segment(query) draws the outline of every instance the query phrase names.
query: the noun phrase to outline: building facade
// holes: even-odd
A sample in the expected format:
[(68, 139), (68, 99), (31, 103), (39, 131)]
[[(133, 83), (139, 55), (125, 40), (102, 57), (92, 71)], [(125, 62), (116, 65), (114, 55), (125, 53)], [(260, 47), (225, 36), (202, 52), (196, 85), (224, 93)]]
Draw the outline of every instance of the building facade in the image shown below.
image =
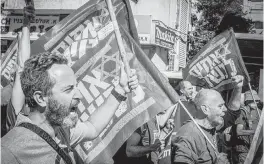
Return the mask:
[[(182, 77), (181, 69), (185, 67), (186, 63), (187, 38), (186, 34), (188, 33), (190, 26), (190, 14), (191, 0), (141, 0), (133, 1), (131, 0), (130, 2), (137, 27), (140, 41), (143, 49), (159, 70), (165, 74), (169, 78), (181, 79)], [(31, 40), (33, 41), (37, 39), (56, 24), (72, 12), (87, 2), (89, 0), (78, 0), (74, 1), (66, 0), (59, 1), (49, 0), (43, 1), (34, 1), (36, 12), (36, 18), (30, 29), (31, 33)], [(3, 10), (1, 13), (1, 33), (2, 53), (4, 53), (16, 37), (16, 31), (22, 28), (22, 22), (23, 14), (22, 9), (25, 5), (25, 1), (7, 0), (2, 4)]]
[(142, 48), (148, 56), (160, 71), (165, 74), (168, 78), (175, 79), (181, 79), (182, 77), (181, 69), (186, 66), (187, 42), (187, 34), (190, 28), (190, 22), (191, 0), (139, 0), (137, 1), (130, 1), (138, 32), (140, 41)]
[(254, 23), (255, 27), (254, 31), (255, 29), (256, 34), (263, 34), (263, 0), (243, 0), (243, 10), (246, 14), (247, 13), (245, 17), (251, 19)]

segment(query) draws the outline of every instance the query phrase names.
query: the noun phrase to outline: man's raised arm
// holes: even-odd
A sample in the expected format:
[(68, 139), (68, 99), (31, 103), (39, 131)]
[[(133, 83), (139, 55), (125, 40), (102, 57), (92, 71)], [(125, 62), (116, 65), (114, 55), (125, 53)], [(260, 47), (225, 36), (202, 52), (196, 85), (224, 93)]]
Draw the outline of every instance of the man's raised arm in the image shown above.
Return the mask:
[(240, 106), (241, 95), (243, 83), (244, 77), (241, 75), (237, 75), (233, 77), (232, 76), (232, 80), (234, 87), (232, 94), (227, 106), (229, 110), (235, 111), (239, 110)]
[(126, 99), (126, 95), (133, 90), (137, 88), (138, 84), (138, 80), (136, 75), (135, 70), (131, 70), (131, 76), (128, 78), (123, 66), (121, 66), (121, 74), (119, 84), (114, 88), (109, 96), (106, 100), (89, 118), (85, 123), (87, 127), (87, 130), (89, 130), (89, 134), (88, 132), (84, 140), (89, 140), (94, 139), (99, 136), (99, 135), (104, 129), (108, 124), (112, 118), (120, 103)]
[(35, 12), (35, 10), (33, 6), (31, 5), (27, 5), (24, 9), (24, 17), (22, 31), (22, 35), (20, 32), (18, 35), (18, 51), (17, 66), (16, 75), (14, 81), (13, 89), (12, 91), (11, 102), (15, 110), (15, 114), (18, 115), (22, 108), (25, 103), (25, 98), (24, 94), (22, 90), (20, 78), (20, 74), (24, 67), (24, 64), (26, 60), (30, 57), (30, 20), (33, 19)]

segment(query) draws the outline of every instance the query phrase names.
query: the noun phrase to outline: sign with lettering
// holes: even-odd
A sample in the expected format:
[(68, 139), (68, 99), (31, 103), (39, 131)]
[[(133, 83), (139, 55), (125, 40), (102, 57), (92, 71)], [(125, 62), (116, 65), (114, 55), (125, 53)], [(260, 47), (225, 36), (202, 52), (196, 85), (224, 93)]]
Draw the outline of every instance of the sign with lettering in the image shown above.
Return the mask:
[(233, 85), (231, 83), (231, 77), (238, 75), (243, 75), (247, 82), (243, 83), (246, 84), (250, 80), (238, 47), (234, 34), (232, 30), (227, 30), (214, 38), (204, 46), (196, 56), (189, 63), (186, 67), (183, 72), (184, 79), (189, 81), (193, 84), (197, 86), (208, 88), (216, 89), (220, 91), (233, 88)]
[[(35, 9), (40, 9), (49, 10), (53, 9), (58, 10), (75, 10), (83, 5), (90, 0), (76, 0), (72, 1), (68, 0), (34, 0), (34, 5)], [(24, 0), (6, 0), (4, 5), (4, 9), (21, 9), (26, 5)]]
[(155, 23), (155, 44), (165, 48), (172, 49), (174, 48), (174, 44), (175, 44), (179, 36), (177, 35), (177, 31), (173, 30), (172, 28), (168, 27), (163, 23), (160, 21), (154, 21)]
[[(1, 29), (1, 33), (2, 37), (16, 37), (16, 33), (17, 31), (21, 31), (23, 23), (23, 16), (5, 15), (1, 15), (1, 25), (0, 23)], [(43, 33), (47, 31), (53, 27), (53, 26), (59, 22), (59, 16), (37, 16), (36, 15), (35, 20), (34, 19), (31, 23), (30, 31), (31, 35), (36, 35), (40, 33)]]
[(143, 44), (150, 44), (150, 34), (138, 34), (140, 43)]

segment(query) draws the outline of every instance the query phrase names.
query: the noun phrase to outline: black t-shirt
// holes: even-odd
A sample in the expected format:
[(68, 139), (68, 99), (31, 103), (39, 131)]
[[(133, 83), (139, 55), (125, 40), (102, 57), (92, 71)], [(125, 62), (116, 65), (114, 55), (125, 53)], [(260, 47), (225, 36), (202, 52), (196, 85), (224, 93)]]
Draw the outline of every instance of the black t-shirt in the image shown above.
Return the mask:
[[(126, 152), (126, 143), (127, 145), (126, 141), (119, 149), (115, 155), (113, 156), (114, 164), (153, 164), (153, 162), (151, 160), (150, 155), (148, 158), (146, 155), (141, 157), (127, 157)], [(144, 135), (142, 131), (142, 129), (146, 128), (148, 126), (144, 126), (147, 124), (143, 124), (145, 125), (141, 126), (145, 128), (139, 128), (134, 132), (137, 133), (141, 136), (141, 140), (138, 145), (139, 146), (143, 146), (142, 141)], [(147, 130), (149, 129), (144, 129)], [(146, 132), (145, 130), (144, 133)]]

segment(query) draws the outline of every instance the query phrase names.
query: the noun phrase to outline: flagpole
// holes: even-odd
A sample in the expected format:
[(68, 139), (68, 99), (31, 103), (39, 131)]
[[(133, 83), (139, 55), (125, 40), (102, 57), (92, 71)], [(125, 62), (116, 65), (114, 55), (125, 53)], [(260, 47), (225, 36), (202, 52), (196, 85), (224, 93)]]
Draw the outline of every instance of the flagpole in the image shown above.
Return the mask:
[(111, 0), (106, 0), (108, 8), (110, 15), (114, 28), (117, 41), (120, 53), (121, 58), (124, 64), (125, 70), (128, 76), (129, 78), (130, 76), (130, 68), (126, 55), (125, 47), (124, 46), (121, 35), (118, 24), (116, 18), (112, 4)]
[(256, 106), (256, 109), (259, 117), (260, 119), (260, 115), (258, 107), (253, 94), (252, 88), (250, 82), (248, 83), (251, 94), (254, 102)]
[(261, 129), (263, 128), (264, 112), (264, 108), (263, 107), (261, 114), (257, 127), (250, 146), (250, 149), (245, 160), (244, 164), (251, 164), (254, 158), (254, 156), (259, 146), (258, 139), (259, 141), (259, 137), (262, 137), (263, 140), (263, 137), (261, 133)]
[(212, 146), (215, 151), (215, 154), (218, 155), (218, 151), (214, 145), (209, 139), (205, 133), (203, 131), (196, 121), (194, 119), (190, 113), (189, 112), (184, 105), (184, 103), (183, 105), (180, 99), (179, 101), (178, 101), (185, 111), (187, 113), (194, 123), (199, 130), (206, 139), (211, 146)]

